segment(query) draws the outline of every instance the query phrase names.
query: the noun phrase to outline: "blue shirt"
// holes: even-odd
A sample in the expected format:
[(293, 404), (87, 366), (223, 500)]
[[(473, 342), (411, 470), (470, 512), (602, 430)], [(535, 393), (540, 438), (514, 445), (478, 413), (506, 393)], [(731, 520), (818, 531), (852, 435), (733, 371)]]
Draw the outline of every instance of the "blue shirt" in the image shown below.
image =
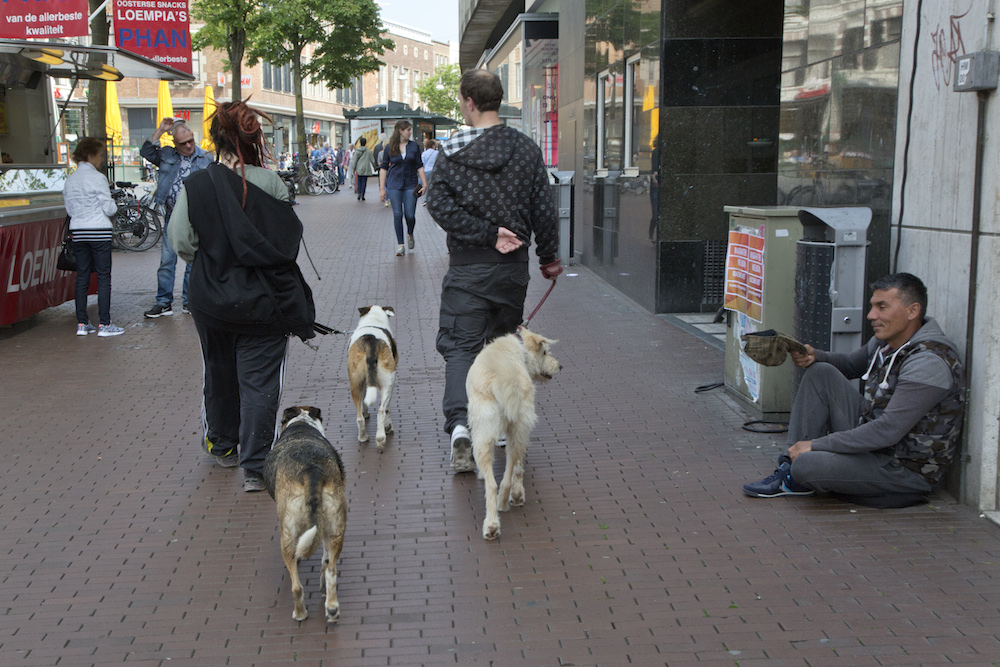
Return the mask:
[(387, 145), (381, 154), (381, 163), (380, 168), (388, 171), (385, 183), (385, 189), (413, 189), (419, 182), (417, 171), (423, 167), (420, 145), (416, 142), (411, 140), (406, 146), (405, 159), (402, 154), (391, 155)]

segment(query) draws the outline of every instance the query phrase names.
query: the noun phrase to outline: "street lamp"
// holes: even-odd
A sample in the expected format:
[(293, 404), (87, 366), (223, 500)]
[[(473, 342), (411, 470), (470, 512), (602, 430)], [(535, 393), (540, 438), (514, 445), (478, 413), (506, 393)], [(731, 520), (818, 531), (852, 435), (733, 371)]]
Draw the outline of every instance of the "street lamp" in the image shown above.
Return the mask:
[(445, 89), (445, 87), (440, 77), (439, 77), (438, 81), (435, 87), (436, 90), (441, 91)]

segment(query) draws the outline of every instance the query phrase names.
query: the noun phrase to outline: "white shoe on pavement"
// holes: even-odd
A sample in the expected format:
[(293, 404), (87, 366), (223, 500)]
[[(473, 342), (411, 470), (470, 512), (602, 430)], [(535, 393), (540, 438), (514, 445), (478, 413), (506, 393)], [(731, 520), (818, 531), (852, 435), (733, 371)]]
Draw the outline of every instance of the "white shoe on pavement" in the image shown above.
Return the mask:
[(450, 466), (453, 471), (457, 473), (466, 472), (472, 472), (476, 470), (472, 449), (471, 436), (469, 429), (465, 426), (460, 424), (455, 426), (451, 434), (451, 455)]
[(120, 335), (124, 333), (124, 329), (113, 325), (113, 324), (103, 325), (99, 325), (98, 334), (99, 337), (108, 337)]

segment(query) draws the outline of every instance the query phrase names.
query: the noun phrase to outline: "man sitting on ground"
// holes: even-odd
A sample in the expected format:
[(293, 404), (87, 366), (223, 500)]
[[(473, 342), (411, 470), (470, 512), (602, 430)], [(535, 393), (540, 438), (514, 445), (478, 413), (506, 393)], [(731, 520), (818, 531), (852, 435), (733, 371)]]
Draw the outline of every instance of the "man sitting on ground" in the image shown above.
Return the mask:
[[(909, 273), (890, 274), (872, 284), (871, 310), (867, 313), (875, 334), (863, 348), (846, 355), (816, 350), (807, 345), (804, 353), (791, 352), (792, 362), (806, 370), (793, 403), (788, 432), (788, 453), (780, 455), (776, 472), (760, 482), (743, 485), (746, 495), (765, 498), (825, 492), (835, 494), (850, 502), (872, 507), (904, 507), (924, 502), (952, 463), (959, 439), (964, 413), (964, 372), (956, 348), (933, 318), (926, 317), (927, 291), (922, 281)], [(864, 395), (858, 393), (855, 378), (864, 380)]]

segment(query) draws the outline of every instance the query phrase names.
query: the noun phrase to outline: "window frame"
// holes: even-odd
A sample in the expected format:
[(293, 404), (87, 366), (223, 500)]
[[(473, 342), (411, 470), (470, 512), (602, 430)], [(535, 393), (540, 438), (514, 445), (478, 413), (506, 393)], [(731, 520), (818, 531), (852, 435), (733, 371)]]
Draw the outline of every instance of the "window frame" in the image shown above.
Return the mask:
[(635, 100), (637, 73), (642, 53), (638, 53), (625, 60), (625, 79), (624, 120), (625, 124), (623, 164), (623, 171), (625, 176), (639, 176), (639, 169), (634, 163), (633, 158), (635, 151), (633, 131), (633, 116)]

